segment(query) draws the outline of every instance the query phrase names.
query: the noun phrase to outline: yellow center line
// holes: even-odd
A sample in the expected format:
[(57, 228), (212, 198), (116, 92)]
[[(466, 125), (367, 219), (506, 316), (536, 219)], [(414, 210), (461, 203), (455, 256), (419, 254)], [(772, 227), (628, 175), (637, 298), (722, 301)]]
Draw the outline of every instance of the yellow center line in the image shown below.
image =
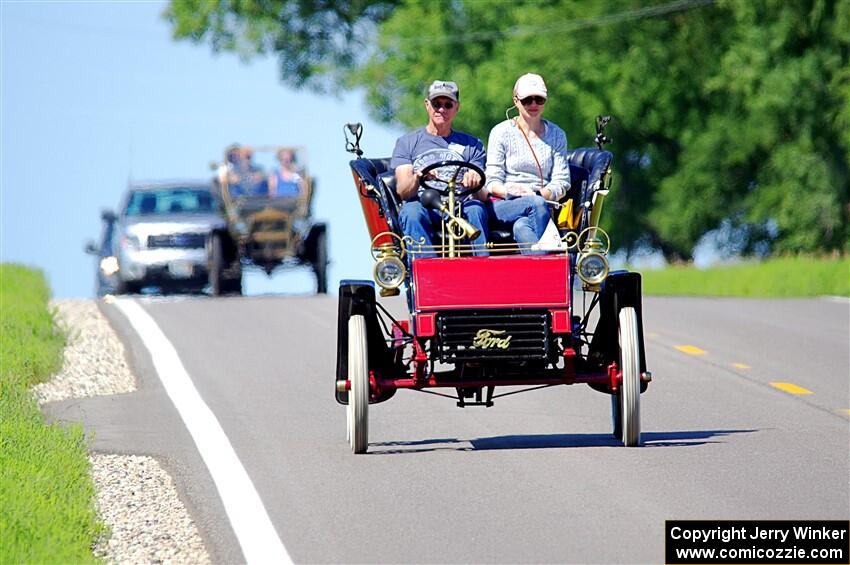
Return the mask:
[(694, 355), (704, 355), (708, 352), (695, 346), (689, 345), (679, 345), (674, 348), (687, 354)]
[(735, 368), (742, 369), (749, 369), (752, 367), (748, 365), (743, 363), (733, 363), (733, 365)]
[(788, 393), (793, 394), (804, 395), (813, 394), (813, 392), (809, 390), (799, 386), (792, 383), (778, 382), (771, 382), (770, 384), (776, 388)]

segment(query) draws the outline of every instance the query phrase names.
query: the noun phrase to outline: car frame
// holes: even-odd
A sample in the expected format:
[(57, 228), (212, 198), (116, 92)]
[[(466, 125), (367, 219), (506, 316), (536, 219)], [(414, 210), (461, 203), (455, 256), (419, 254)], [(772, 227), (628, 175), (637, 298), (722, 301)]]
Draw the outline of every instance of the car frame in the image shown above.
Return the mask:
[[(382, 296), (397, 295), (404, 284), (409, 318), (396, 320), (377, 299), (375, 283), (367, 280), (342, 280), (339, 291), (335, 399), (347, 407), (347, 433), (352, 451), (360, 454), (368, 450), (369, 407), (392, 397), (401, 388), (449, 396), (459, 407), (490, 406), (500, 397), (557, 385), (585, 384), (611, 397), (612, 433), (627, 446), (640, 446), (640, 396), (652, 378), (646, 367), (642, 319), (641, 278), (638, 273), (624, 271), (608, 272), (608, 235), (598, 226), (603, 202), (610, 190), (612, 153), (604, 150), (606, 117), (597, 118), (597, 148), (579, 148), (568, 152), (573, 185), (567, 197), (572, 199), (579, 225), (557, 232), (553, 253), (523, 256), (509, 234), (491, 231), (490, 257), (472, 257), (462, 240), (470, 235), (454, 196), (459, 189), (453, 179), (449, 182), (448, 199), (422, 204), (444, 208), (442, 239), (433, 245), (439, 257), (421, 257), (422, 245), (405, 238), (398, 221), (399, 203), (388, 159), (364, 159), (360, 146), (361, 124), (345, 125), (347, 149), (357, 157), (349, 163), (372, 243), (371, 252), (375, 260), (374, 277)], [(497, 395), (497, 387), (525, 387)], [(432, 389), (455, 389), (452, 396)], [(471, 165), (447, 161), (449, 167)], [(580, 292), (591, 300), (576, 300)], [(452, 179), (462, 177), (458, 167)], [(499, 281), (485, 286), (481, 281)]]
[[(232, 196), (227, 174), (220, 175), (213, 183), (223, 209), (227, 224), (213, 233), (208, 251), (210, 291), (212, 295), (241, 293), (242, 287), (241, 279), (244, 268), (257, 267), (270, 277), (275, 271), (305, 266), (311, 267), (316, 279), (316, 293), (327, 294), (327, 270), (329, 262), (327, 244), (327, 224), (313, 220), (312, 209), (316, 180), (303, 169), (304, 193), (293, 199), (264, 196)], [(300, 152), (300, 148), (288, 146), (258, 146), (251, 149), (259, 153), (279, 152), (282, 148)], [(227, 155), (223, 162), (213, 164), (217, 170), (227, 169)]]
[(114, 253), (114, 238), (117, 216), (112, 210), (103, 210), (101, 214), (102, 226), (101, 235), (97, 243), (93, 240), (87, 240), (83, 250), (97, 259), (95, 275), (95, 290), (96, 296), (101, 297), (111, 294), (120, 294), (121, 284), (117, 275), (119, 267), (118, 260)]
[[(116, 294), (137, 293), (148, 287), (156, 287), (162, 292), (201, 292), (208, 284), (208, 251), (210, 234), (223, 228), (225, 221), (219, 212), (212, 186), (207, 180), (168, 181), (136, 182), (131, 184), (122, 199), (112, 244), (113, 253), (118, 262)], [(189, 198), (196, 193), (198, 209), (160, 210), (145, 212), (141, 210), (141, 201), (148, 197), (174, 200), (183, 193)]]

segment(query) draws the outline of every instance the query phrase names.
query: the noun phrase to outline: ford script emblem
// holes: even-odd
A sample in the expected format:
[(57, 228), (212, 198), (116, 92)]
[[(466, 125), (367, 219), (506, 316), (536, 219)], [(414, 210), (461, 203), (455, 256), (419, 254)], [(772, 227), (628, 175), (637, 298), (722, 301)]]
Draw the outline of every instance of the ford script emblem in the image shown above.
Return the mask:
[(478, 330), (473, 340), (472, 347), (480, 349), (488, 349), (493, 348), (508, 349), (512, 336), (506, 335), (506, 330), (482, 329)]

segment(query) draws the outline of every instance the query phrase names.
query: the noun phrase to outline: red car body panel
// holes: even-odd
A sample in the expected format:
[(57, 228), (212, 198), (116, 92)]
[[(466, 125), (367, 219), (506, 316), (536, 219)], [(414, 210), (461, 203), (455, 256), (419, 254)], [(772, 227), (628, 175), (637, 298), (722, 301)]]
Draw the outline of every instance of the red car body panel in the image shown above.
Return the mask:
[(366, 182), (356, 173), (352, 172), (353, 177), (358, 191), (359, 199), (370, 236), (373, 240), (380, 234), (385, 234), (373, 242), (375, 246), (393, 243), (393, 239), (388, 233), (390, 229), (385, 217), (381, 212), (378, 204), (375, 200), (364, 196), (367, 192)]
[(535, 256), (465, 257), (461, 259), (423, 258), (413, 261), (413, 278), (415, 285), (415, 307), (417, 311), (424, 311), (481, 308), (533, 308), (564, 309), (568, 307), (570, 294), (569, 257), (565, 254)]

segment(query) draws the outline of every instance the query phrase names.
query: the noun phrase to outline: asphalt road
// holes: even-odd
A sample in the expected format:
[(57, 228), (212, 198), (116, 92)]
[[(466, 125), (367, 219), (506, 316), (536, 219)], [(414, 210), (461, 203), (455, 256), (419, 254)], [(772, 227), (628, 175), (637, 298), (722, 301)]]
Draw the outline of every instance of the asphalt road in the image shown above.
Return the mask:
[[(647, 358), (655, 379), (641, 399), (644, 448), (624, 449), (610, 435), (609, 398), (585, 386), (557, 387), (499, 399), (493, 408), (457, 408), (451, 400), (405, 390), (370, 411), (370, 449), (367, 455), (353, 456), (345, 439), (345, 409), (334, 402), (336, 298), (292, 296), (239, 298), (142, 299), (143, 306), (175, 346), (200, 395), (218, 419), (257, 490), (280, 537), (295, 562), (452, 562), (663, 563), (665, 519), (849, 519), (850, 503), (850, 302), (837, 300), (767, 300), (646, 298), (644, 304)], [(54, 418), (83, 421), (95, 434), (95, 450), (153, 455), (170, 471), (216, 562), (241, 562), (243, 556), (212, 481), (186, 429), (152, 369), (150, 356), (115, 306), (103, 308), (126, 343), (142, 389), (130, 395), (58, 403), (51, 408)]]

